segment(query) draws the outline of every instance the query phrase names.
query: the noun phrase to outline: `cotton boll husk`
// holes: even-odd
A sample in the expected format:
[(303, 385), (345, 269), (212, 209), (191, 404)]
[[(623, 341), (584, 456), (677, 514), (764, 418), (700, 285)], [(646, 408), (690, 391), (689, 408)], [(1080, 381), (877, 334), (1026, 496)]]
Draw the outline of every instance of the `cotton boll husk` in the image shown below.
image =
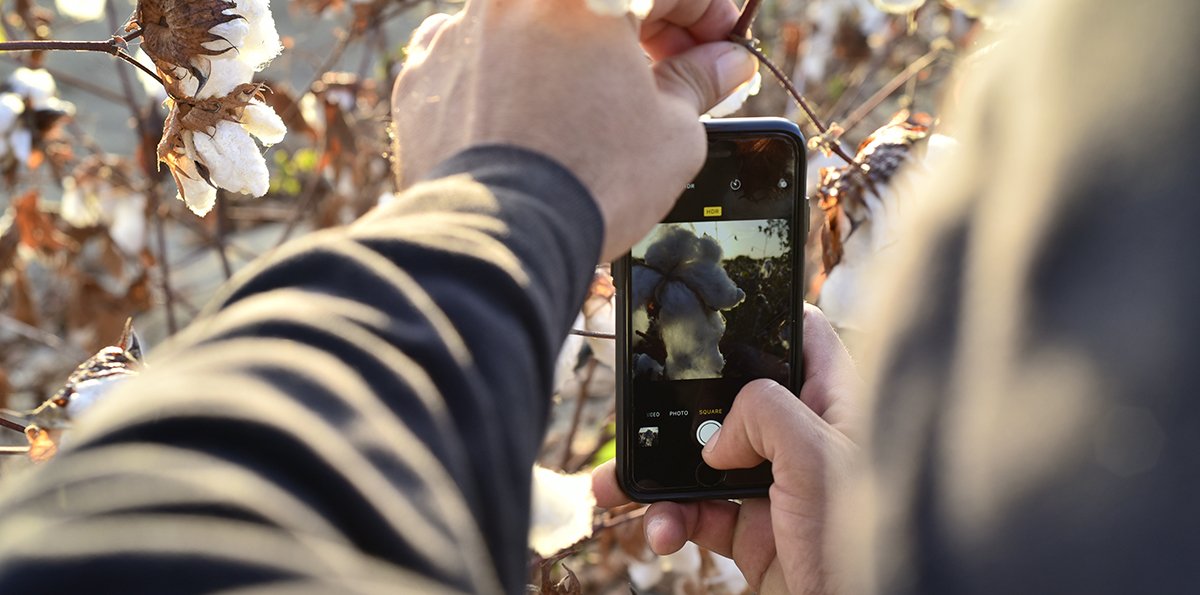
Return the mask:
[(285, 124), (278, 114), (269, 106), (258, 100), (254, 100), (244, 109), (241, 121), (242, 126), (251, 134), (258, 138), (263, 144), (268, 146), (276, 144), (282, 141), (286, 135), (287, 129)]
[(56, 7), (59, 14), (80, 22), (88, 22), (100, 19), (104, 13), (105, 0), (56, 0)]
[(534, 466), (532, 480), (532, 505), (529, 538), (530, 547), (544, 557), (548, 557), (592, 534), (593, 512), (596, 503), (591, 488), (591, 474), (585, 472), (572, 475), (563, 475), (539, 466)]
[(23, 67), (17, 69), (8, 80), (11, 90), (29, 101), (35, 109), (49, 109), (49, 100), (57, 94), (56, 84), (52, 76), (45, 69), (31, 69)]
[(197, 152), (209, 170), (212, 182), (219, 187), (238, 193), (247, 194), (257, 197), (266, 194), (269, 187), (269, 174), (265, 160), (249, 133), (240, 124), (230, 121), (220, 121), (212, 136), (200, 133), (193, 134), (192, 138)]
[(761, 91), (762, 83), (762, 77), (761, 72), (756, 72), (752, 79), (740, 85), (728, 96), (707, 112), (707, 116), (717, 118), (728, 116), (740, 110), (751, 96), (755, 96)]

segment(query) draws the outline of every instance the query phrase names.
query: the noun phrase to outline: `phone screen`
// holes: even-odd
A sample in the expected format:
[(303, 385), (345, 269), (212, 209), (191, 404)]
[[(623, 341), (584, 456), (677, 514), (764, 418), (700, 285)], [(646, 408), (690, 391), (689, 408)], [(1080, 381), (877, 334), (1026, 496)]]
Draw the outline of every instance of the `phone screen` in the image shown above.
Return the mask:
[(704, 466), (699, 451), (722, 422), (741, 386), (756, 378), (768, 378), (793, 387), (798, 343), (796, 320), (798, 302), (802, 215), (801, 149), (794, 137), (783, 134), (753, 134), (710, 135), (708, 161), (696, 180), (687, 187), (672, 212), (632, 249), (625, 273), (628, 277), (626, 329), (628, 393), (624, 407), (627, 427), (635, 437), (627, 447), (631, 478), (640, 490), (656, 491), (764, 487), (770, 483), (769, 467), (721, 473)]

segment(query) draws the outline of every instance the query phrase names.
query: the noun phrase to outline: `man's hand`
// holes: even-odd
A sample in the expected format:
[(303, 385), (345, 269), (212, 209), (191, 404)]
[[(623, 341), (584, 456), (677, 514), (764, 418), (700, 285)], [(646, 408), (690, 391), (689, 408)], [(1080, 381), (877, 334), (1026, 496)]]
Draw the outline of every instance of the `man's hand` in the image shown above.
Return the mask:
[(494, 143), (515, 145), (538, 151), (566, 165), (593, 194), (604, 217), (606, 237), (601, 257), (609, 261), (626, 251), (668, 212), (687, 182), (699, 171), (705, 156), (705, 137), (697, 117), (754, 74), (757, 63), (743, 48), (724, 40), (736, 22), (737, 12), (732, 0), (659, 0), (641, 28), (633, 17), (603, 17), (588, 10), (583, 0), (472, 0), (457, 16), (431, 16), (414, 35), (407, 62), (395, 85), (393, 105), (399, 175), (404, 187), (417, 182), (441, 161), (470, 146)]
[[(645, 516), (645, 533), (652, 550), (661, 555), (678, 551), (688, 540), (735, 561), (754, 591), (762, 593), (828, 593), (830, 579), (824, 559), (825, 531), (831, 494), (848, 471), (857, 448), (848, 437), (854, 423), (852, 409), (862, 386), (854, 364), (824, 315), (814, 306), (806, 305), (804, 325), (805, 381), (798, 399), (784, 387), (768, 380), (752, 381), (739, 393), (721, 429), (708, 442), (702, 454), (708, 465), (720, 469), (749, 468), (769, 459), (775, 478), (767, 499), (748, 499), (739, 504), (728, 501), (707, 501), (687, 503), (662, 502), (651, 505)], [(613, 461), (594, 470), (593, 487), (599, 505), (609, 507), (629, 501), (618, 486)]]

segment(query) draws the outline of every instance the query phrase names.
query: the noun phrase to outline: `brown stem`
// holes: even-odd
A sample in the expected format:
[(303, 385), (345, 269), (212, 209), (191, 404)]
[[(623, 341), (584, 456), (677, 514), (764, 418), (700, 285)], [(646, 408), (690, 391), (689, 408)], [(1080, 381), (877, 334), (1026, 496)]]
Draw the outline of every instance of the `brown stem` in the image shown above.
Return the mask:
[(594, 357), (589, 359), (584, 378), (581, 382), (571, 425), (566, 436), (562, 458), (559, 467), (565, 470), (572, 458), (573, 452), (572, 445), (582, 418), (582, 413), (588, 399), (590, 387), (598, 362)]
[[(760, 62), (766, 66), (806, 114), (821, 135), (826, 135), (829, 129), (819, 118), (806, 100), (782, 70), (771, 61), (765, 55), (756, 45), (753, 39), (743, 39), (731, 36), (730, 40), (740, 44), (753, 54)], [(839, 141), (835, 139), (827, 139), (827, 144), (832, 152), (861, 172), (861, 165), (842, 148)]]
[(569, 334), (581, 336), (589, 338), (608, 339), (615, 340), (617, 336), (613, 333), (608, 333), (592, 331), (581, 329), (570, 329)]
[(116, 55), (118, 48), (113, 41), (68, 41), (46, 40), (26, 40), (20, 41), (0, 42), (0, 52), (15, 51), (89, 51), (106, 53), (112, 55)]
[(750, 32), (751, 26), (761, 4), (761, 0), (747, 0), (741, 12), (739, 19), (731, 32), (731, 37), (742, 39), (751, 39), (752, 36)]
[(18, 432), (24, 433), (26, 428), (25, 425), (8, 419), (0, 415), (0, 427), (6, 428)]

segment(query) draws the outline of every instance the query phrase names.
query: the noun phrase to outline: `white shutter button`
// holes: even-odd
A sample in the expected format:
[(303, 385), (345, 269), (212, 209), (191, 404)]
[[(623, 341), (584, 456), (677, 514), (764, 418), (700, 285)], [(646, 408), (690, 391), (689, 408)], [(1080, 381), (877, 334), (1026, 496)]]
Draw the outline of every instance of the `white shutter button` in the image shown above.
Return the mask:
[(713, 420), (706, 420), (699, 425), (696, 434), (696, 438), (701, 445), (706, 445), (709, 440), (722, 426), (721, 422)]

